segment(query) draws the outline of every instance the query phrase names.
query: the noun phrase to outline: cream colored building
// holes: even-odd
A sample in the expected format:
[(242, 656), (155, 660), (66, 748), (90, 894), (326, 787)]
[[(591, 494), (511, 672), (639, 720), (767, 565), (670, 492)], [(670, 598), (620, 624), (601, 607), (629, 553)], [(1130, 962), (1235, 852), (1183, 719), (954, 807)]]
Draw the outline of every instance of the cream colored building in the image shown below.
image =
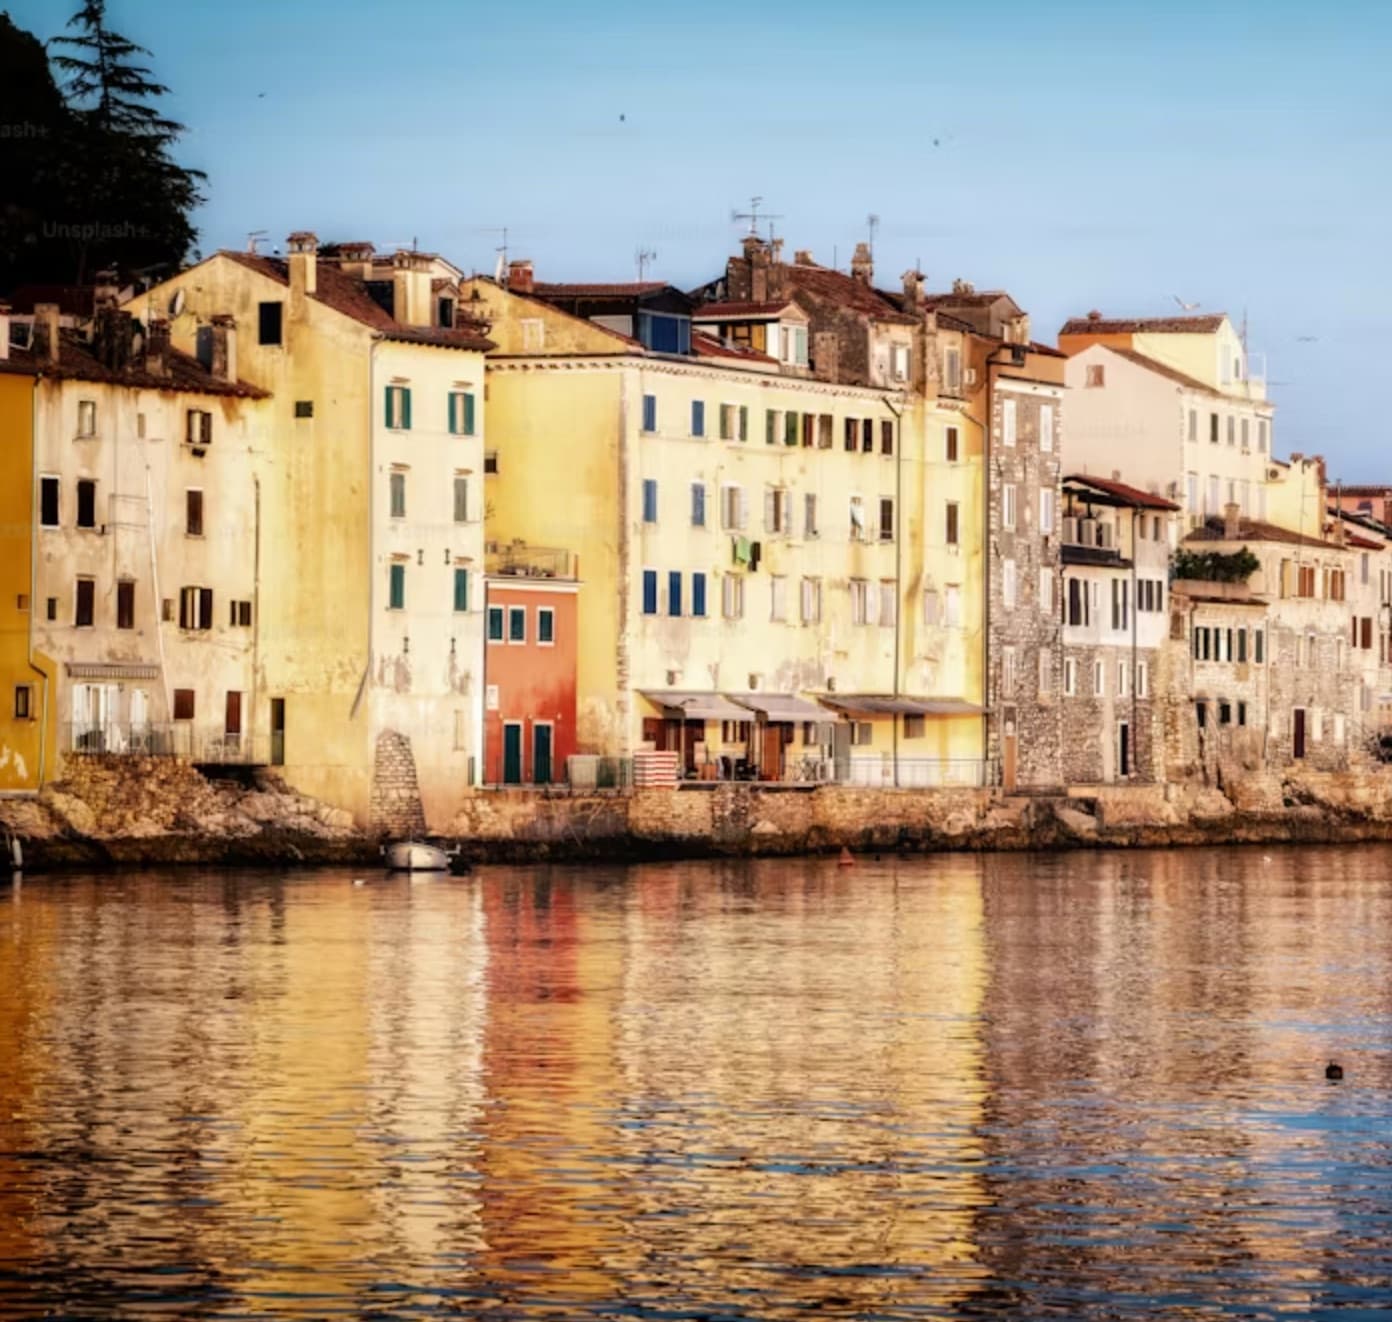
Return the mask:
[(275, 405), (245, 462), (256, 483), (258, 520), (242, 520), (242, 555), (258, 564), (257, 684), (247, 726), (297, 788), (350, 810), (361, 824), (394, 834), (446, 827), (478, 776), (482, 753), (483, 377), (484, 328), (456, 307), (453, 269), (427, 253), (399, 252), (386, 262), (357, 244), (341, 255), (321, 258), (313, 234), (292, 234), (285, 259), (222, 251), (129, 304), (137, 317), (169, 316), (175, 344), (194, 352), (218, 316), (228, 317), (241, 376), (273, 394)]

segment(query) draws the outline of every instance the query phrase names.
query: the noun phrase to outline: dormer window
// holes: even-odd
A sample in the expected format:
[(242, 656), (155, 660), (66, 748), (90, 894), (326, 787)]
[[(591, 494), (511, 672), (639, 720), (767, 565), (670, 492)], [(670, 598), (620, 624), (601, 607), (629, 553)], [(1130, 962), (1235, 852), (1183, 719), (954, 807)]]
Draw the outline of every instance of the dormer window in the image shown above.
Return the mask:
[(806, 326), (783, 324), (781, 328), (782, 334), (782, 361), (797, 366), (806, 366), (808, 362), (808, 338)]
[(909, 349), (907, 345), (897, 344), (891, 348), (891, 374), (895, 381), (906, 381), (909, 374)]
[(437, 302), (437, 325), (442, 328), (455, 328), (455, 299), (451, 297), (440, 297)]
[(691, 326), (690, 317), (667, 314), (640, 312), (638, 318), (638, 339), (649, 351), (676, 354), (689, 354)]

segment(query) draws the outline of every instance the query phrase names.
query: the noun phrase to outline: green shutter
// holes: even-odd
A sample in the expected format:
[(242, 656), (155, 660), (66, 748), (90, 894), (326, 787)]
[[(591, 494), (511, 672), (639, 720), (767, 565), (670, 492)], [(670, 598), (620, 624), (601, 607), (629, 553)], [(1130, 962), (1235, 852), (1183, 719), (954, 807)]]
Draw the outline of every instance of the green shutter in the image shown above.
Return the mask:
[(392, 408), (392, 393), (393, 387), (385, 386), (385, 423), (388, 428), (392, 427), (394, 423)]
[(454, 578), (454, 611), (459, 612), (468, 612), (468, 570), (456, 568)]
[(390, 586), (389, 603), (390, 609), (397, 610), (404, 609), (404, 591), (405, 569), (402, 564), (392, 564), (390, 568), (389, 582)]
[(448, 397), (448, 429), (451, 434), (458, 434), (458, 425), (457, 412), (458, 396), (456, 392), (449, 392)]
[(771, 410), (766, 410), (766, 444), (771, 445), (775, 443), (775, 413)]
[(402, 387), (403, 410), (403, 417), (402, 426), (404, 430), (411, 430), (411, 391), (409, 387)]
[(472, 436), (476, 434), (475, 421), (475, 396), (472, 391), (464, 394), (464, 422), (463, 429), (465, 435)]
[(747, 441), (748, 437), (748, 406), (741, 405), (739, 408), (739, 440), (743, 441)]

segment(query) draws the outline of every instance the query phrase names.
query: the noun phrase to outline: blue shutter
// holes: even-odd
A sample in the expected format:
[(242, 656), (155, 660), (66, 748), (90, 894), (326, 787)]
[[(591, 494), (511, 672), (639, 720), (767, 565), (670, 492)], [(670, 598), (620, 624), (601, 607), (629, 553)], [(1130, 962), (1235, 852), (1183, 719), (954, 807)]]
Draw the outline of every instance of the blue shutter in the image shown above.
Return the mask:
[(389, 605), (391, 609), (398, 610), (404, 609), (405, 585), (405, 566), (401, 564), (391, 564), (390, 569), (389, 586)]
[(656, 397), (652, 395), (643, 395), (643, 402), (642, 427), (645, 432), (655, 432), (657, 428), (657, 404)]
[(643, 570), (643, 614), (648, 615), (655, 615), (657, 611), (658, 585), (657, 572), (653, 570)]
[(692, 573), (692, 615), (698, 617), (704, 617), (706, 613), (706, 575), (702, 572)]
[(691, 431), (693, 436), (699, 437), (705, 435), (704, 402), (699, 400), (694, 400), (691, 407)]
[(476, 398), (473, 392), (468, 392), (463, 395), (464, 409), (463, 431), (465, 435), (472, 436), (476, 434)]
[(643, 479), (643, 519), (645, 523), (657, 523), (657, 482), (653, 479)]
[(451, 434), (458, 434), (458, 392), (449, 392), (447, 397), (448, 403), (448, 429)]
[(669, 571), (668, 612), (670, 616), (679, 617), (682, 613), (682, 574), (678, 571)]
[(705, 527), (705, 502), (706, 492), (705, 485), (701, 483), (692, 484), (692, 510), (691, 517), (692, 525), (698, 527)]
[(468, 570), (456, 567), (454, 574), (454, 611), (459, 612), (467, 612), (469, 608), (468, 595)]

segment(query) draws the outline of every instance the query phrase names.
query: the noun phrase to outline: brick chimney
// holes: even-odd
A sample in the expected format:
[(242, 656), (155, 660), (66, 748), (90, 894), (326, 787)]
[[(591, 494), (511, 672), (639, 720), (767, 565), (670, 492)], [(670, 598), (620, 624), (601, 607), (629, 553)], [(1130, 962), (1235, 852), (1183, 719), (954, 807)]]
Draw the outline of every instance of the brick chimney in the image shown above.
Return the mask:
[(339, 269), (360, 279), (367, 280), (371, 278), (373, 273), (374, 247), (371, 242), (353, 241), (338, 245), (338, 263)]
[(399, 324), (426, 328), (433, 324), (431, 300), (430, 254), (401, 249), (393, 255), (393, 294), (392, 315)]
[(851, 277), (869, 287), (873, 282), (873, 259), (869, 245), (865, 242), (858, 242), (851, 260)]
[(904, 273), (902, 277), (905, 301), (908, 306), (914, 309), (922, 308), (924, 300), (924, 274), (915, 268)]
[(835, 382), (839, 380), (839, 340), (835, 331), (819, 331), (812, 334), (811, 357), (814, 378), (822, 381)]
[(170, 330), (168, 321), (163, 319), (153, 319), (149, 322), (145, 345), (145, 370), (149, 375), (166, 378), (169, 374)]
[(116, 272), (112, 269), (106, 269), (96, 273), (94, 280), (94, 310), (116, 305), (119, 298), (119, 286)]
[(8, 360), (10, 356), (11, 306), (6, 302), (0, 300), (0, 361)]
[(37, 303), (34, 308), (34, 317), (32, 331), (32, 353), (37, 360), (55, 364), (59, 361), (60, 352), (59, 307), (57, 303)]
[(219, 380), (231, 383), (237, 382), (237, 355), (236, 322), (232, 314), (214, 314), (211, 319), (211, 352), (210, 373)]
[(314, 295), (317, 291), (317, 235), (308, 231), (296, 231), (289, 236), (287, 242), (289, 281), (292, 301), (307, 295)]
[(811, 266), (815, 264), (811, 250), (795, 250), (794, 257), (794, 264), (801, 266)]
[(523, 294), (532, 294), (534, 287), (534, 271), (533, 262), (529, 259), (519, 259), (509, 261), (507, 275), (507, 288), (511, 291)]
[(1241, 537), (1240, 506), (1236, 503), (1231, 502), (1224, 505), (1224, 541), (1236, 541)]

